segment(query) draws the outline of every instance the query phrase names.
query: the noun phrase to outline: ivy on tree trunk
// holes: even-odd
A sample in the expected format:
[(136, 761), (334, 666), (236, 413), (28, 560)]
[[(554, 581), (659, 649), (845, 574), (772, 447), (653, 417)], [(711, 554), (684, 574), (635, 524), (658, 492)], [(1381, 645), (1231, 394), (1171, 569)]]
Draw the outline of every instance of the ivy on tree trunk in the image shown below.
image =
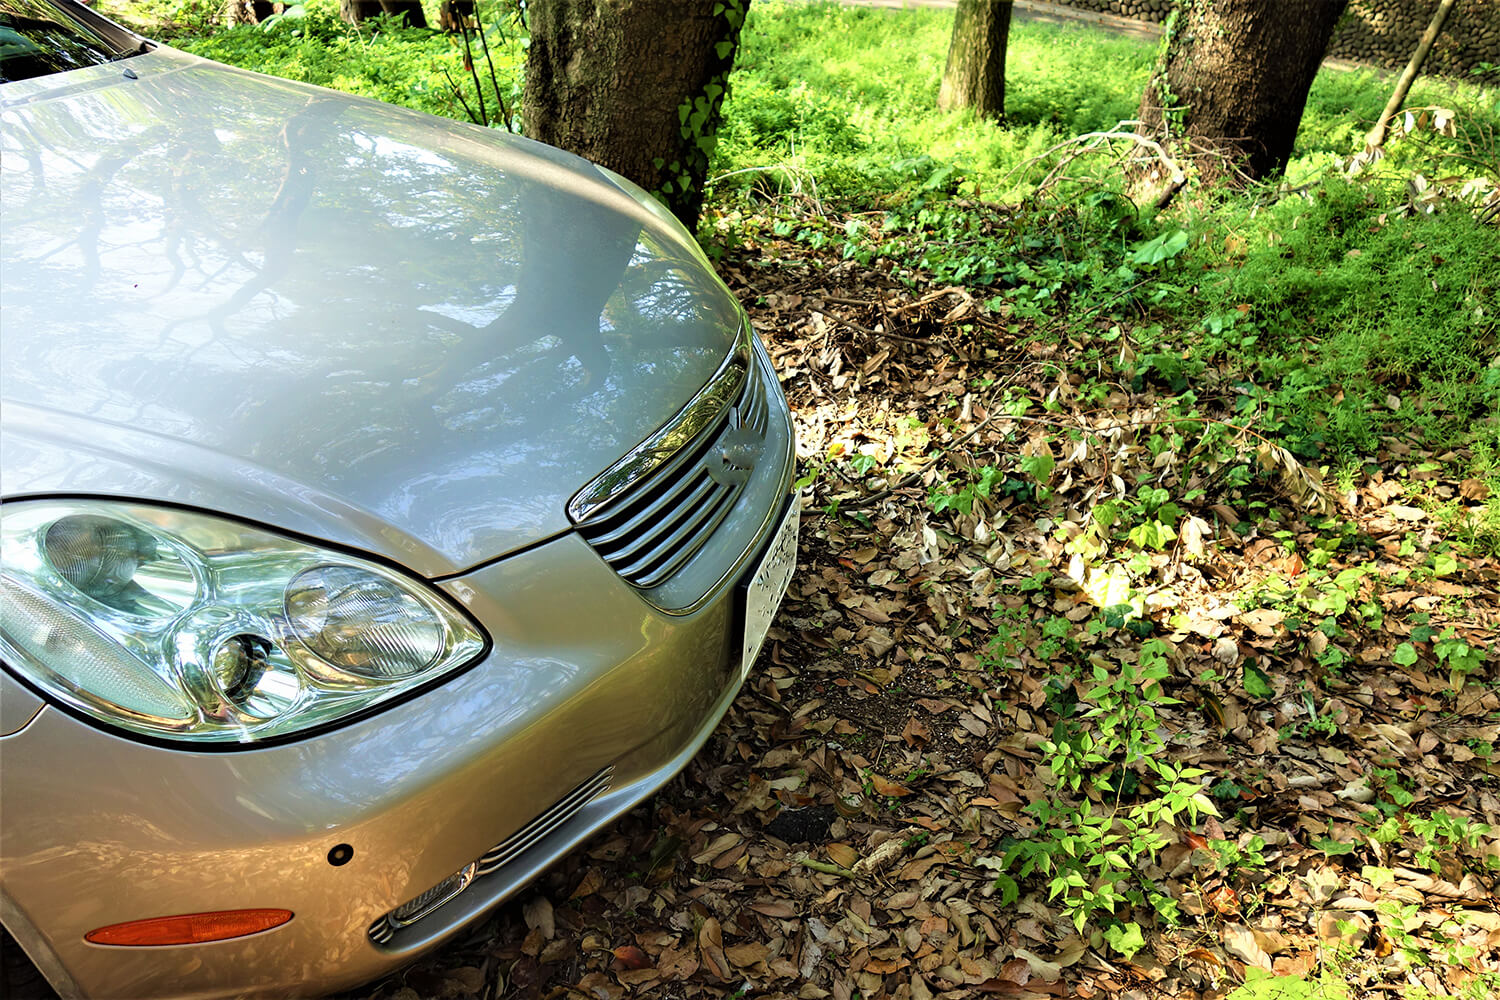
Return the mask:
[(526, 135), (573, 152), (620, 173), (655, 194), (691, 229), (698, 217), (729, 76), (749, 0), (532, 0), (527, 9), (530, 38), (523, 106)]

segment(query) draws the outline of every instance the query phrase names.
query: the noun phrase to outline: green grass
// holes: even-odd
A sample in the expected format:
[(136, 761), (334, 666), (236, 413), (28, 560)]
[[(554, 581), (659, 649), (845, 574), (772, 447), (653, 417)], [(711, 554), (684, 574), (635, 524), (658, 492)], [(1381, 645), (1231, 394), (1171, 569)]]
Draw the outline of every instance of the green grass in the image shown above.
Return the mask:
[[(1384, 191), (1335, 180), (1324, 183), (1309, 199), (1287, 198), (1259, 218), (1205, 232), (1198, 257), (1213, 273), (1182, 313), (1235, 318), (1236, 338), (1232, 342), (1204, 328), (1197, 354), (1206, 359), (1216, 351), (1245, 351), (1244, 334), (1256, 336), (1248, 369), (1268, 392), (1261, 400), (1273, 411), (1265, 415), (1279, 431), (1294, 436), (1306, 456), (1371, 454), (1381, 433), (1400, 432), (1435, 445), (1457, 443), (1477, 420), (1500, 412), (1500, 368), (1493, 365), (1500, 348), (1496, 306), (1500, 301), (1500, 235), (1462, 209), (1392, 219)], [(1244, 251), (1224, 251), (1232, 232)]]
[[(1155, 44), (1135, 37), (1117, 37), (1090, 25), (1054, 25), (1018, 19), (1012, 23), (1007, 58), (1006, 127), (986, 122), (964, 112), (937, 112), (936, 98), (953, 18), (951, 10), (854, 8), (834, 4), (756, 0), (742, 37), (714, 173), (745, 171), (720, 183), (747, 187), (768, 176), (784, 187), (859, 198), (917, 188), (940, 169), (965, 178), (987, 200), (1010, 201), (1030, 194), (1030, 183), (1016, 168), (1059, 141), (1133, 118), (1155, 55)], [(1352, 154), (1383, 107), (1391, 83), (1388, 76), (1365, 70), (1324, 69), (1312, 87), (1289, 174), (1294, 179), (1322, 170), (1334, 157)], [(1484, 126), (1500, 130), (1500, 89), (1456, 86), (1452, 80), (1419, 78), (1408, 102), (1413, 105), (1462, 105)]]
[[(308, 0), (297, 8), (302, 13), (267, 25), (246, 25), (228, 29), (208, 23), (217, 7), (198, 0), (174, 3), (154, 3), (143, 0), (114, 0), (114, 5), (103, 5), (106, 12), (185, 51), (246, 69), (343, 91), (465, 121), (479, 115), (473, 79), (463, 67), (464, 50), (460, 38), (429, 30), (415, 30), (378, 22), (355, 28), (339, 20), (337, 0)], [(525, 55), (511, 24), (495, 26), (503, 7), (492, 1), (482, 7), (501, 95), (509, 109), (518, 109)], [(486, 117), (494, 120), (496, 107), (487, 67), (477, 46), (474, 52), (485, 94)], [(427, 12), (430, 23), (436, 23), (436, 3)], [(463, 102), (454, 94), (454, 84), (462, 90)]]
[(952, 165), (971, 177), (986, 197), (1001, 200), (1024, 193), (1026, 186), (1006, 176), (1015, 166), (1068, 136), (1108, 126), (1133, 114), (1154, 53), (1139, 40), (1110, 37), (1087, 27), (1055, 26), (1018, 21), (1012, 25), (1007, 62), (1007, 128), (976, 119), (970, 113), (938, 113), (935, 102), (952, 25), (952, 12), (938, 9), (889, 10), (761, 0), (753, 5), (742, 38), (715, 169), (719, 172), (753, 169), (792, 181), (811, 179), (822, 193), (864, 198), (877, 191), (893, 192), (924, 182), (937, 165)]

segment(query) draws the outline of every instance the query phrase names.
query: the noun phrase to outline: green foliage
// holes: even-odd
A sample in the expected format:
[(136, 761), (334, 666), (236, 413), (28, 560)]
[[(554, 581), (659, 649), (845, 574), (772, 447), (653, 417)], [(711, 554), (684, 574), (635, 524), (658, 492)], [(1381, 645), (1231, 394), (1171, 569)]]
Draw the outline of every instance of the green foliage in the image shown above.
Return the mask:
[[(239, 67), (347, 92), (465, 121), (472, 117), (454, 91), (457, 84), (472, 107), (476, 101), (470, 75), (464, 68), (464, 48), (457, 38), (428, 30), (406, 28), (393, 18), (378, 18), (356, 28), (340, 20), (337, 0), (310, 0), (260, 25), (244, 25), (200, 35), (208, 27), (199, 19), (184, 24), (169, 40), (178, 48)], [(524, 68), (524, 44), (507, 21), (503, 29), (499, 20), (509, 12), (505, 4), (493, 2), (480, 8), (489, 20), (487, 35), (501, 93), (509, 107), (518, 108)], [(492, 102), (487, 68), (476, 50), (487, 99)]]
[(1419, 841), (1414, 856), (1418, 863), (1435, 873), (1440, 873), (1442, 868), (1439, 858), (1444, 852), (1463, 856), (1467, 851), (1470, 855), (1479, 847), (1481, 839), (1490, 829), (1487, 824), (1475, 822), (1465, 816), (1455, 816), (1445, 812), (1436, 812), (1427, 817), (1406, 816), (1407, 827)]
[(1083, 699), (1092, 706), (1080, 714), (1060, 698), (1053, 705), (1062, 709), (1050, 739), (1040, 744), (1051, 779), (1050, 794), (1026, 807), (1037, 825), (1032, 837), (1010, 841), (1002, 856), (979, 861), (1018, 879), (1036, 877), (1045, 884), (1049, 898), (1061, 906), (1080, 934), (1092, 924), (1109, 946), (1128, 958), (1145, 945), (1140, 922), (1149, 912), (1170, 923), (1177, 919), (1176, 902), (1140, 871), (1169, 843), (1159, 830), (1183, 819), (1194, 823), (1200, 814), (1218, 815), (1202, 784), (1205, 771), (1169, 761), (1159, 731), (1157, 707), (1177, 703), (1162, 692), (1161, 683), (1169, 674), (1168, 647), (1158, 639), (1142, 644), (1137, 658), (1112, 667), (1099, 660), (1091, 665), (1092, 684)]
[(959, 112), (937, 113), (936, 97), (954, 17), (950, 9), (881, 10), (826, 3), (760, 3), (752, 4), (743, 34), (715, 168), (720, 174), (745, 169), (732, 183), (786, 189), (807, 185), (819, 194), (865, 195), (906, 190), (941, 172), (953, 185), (966, 178), (996, 198), (1025, 190), (1003, 176), (1023, 160), (1040, 153), (1060, 138), (1131, 118), (1152, 56), (1149, 48), (1132, 39), (1116, 39), (1090, 29), (1016, 21), (1012, 26), (1007, 55), (1007, 128)]
[(1345, 985), (1328, 976), (1312, 979), (1302, 976), (1278, 976), (1253, 966), (1247, 966), (1245, 972), (1245, 982), (1227, 995), (1226, 1000), (1348, 1000), (1349, 992)]
[[(1194, 307), (1219, 320), (1203, 340), (1199, 358), (1239, 362), (1245, 368), (1241, 409), (1287, 441), (1295, 454), (1370, 453), (1381, 433), (1406, 430), (1437, 446), (1460, 440), (1473, 421), (1500, 410), (1500, 370), (1491, 365), (1500, 328), (1500, 244), (1494, 231), (1461, 209), (1396, 218), (1382, 192), (1330, 178), (1308, 200), (1287, 199), (1242, 225), (1230, 225), (1203, 242), (1195, 262), (1215, 269), (1196, 294)], [(1258, 356), (1244, 358), (1246, 347), (1258, 347)], [(1238, 312), (1228, 329), (1221, 324)]]
[(975, 471), (972, 479), (953, 490), (945, 484), (934, 484), (929, 500), (932, 511), (939, 513), (948, 510), (955, 510), (962, 514), (970, 514), (977, 500), (990, 497), (994, 491), (997, 483), (1004, 480), (1004, 474), (992, 466), (987, 466)]

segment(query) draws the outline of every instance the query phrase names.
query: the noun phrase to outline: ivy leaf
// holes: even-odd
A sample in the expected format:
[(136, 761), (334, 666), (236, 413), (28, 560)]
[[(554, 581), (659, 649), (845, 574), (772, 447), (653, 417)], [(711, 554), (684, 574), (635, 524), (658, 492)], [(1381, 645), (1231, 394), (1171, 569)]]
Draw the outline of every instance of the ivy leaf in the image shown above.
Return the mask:
[(1312, 846), (1316, 849), (1331, 857), (1346, 855), (1353, 853), (1359, 849), (1359, 844), (1350, 842), (1348, 843), (1335, 840), (1327, 836), (1322, 836), (1312, 841)]
[(1274, 689), (1270, 682), (1269, 676), (1257, 667), (1247, 662), (1243, 669), (1243, 687), (1247, 695), (1258, 700), (1262, 700), (1274, 696)]
[(1135, 922), (1128, 922), (1113, 925), (1105, 929), (1104, 934), (1105, 939), (1112, 948), (1128, 959), (1144, 947), (1145, 943), (1139, 924)]
[(1189, 240), (1188, 234), (1182, 229), (1163, 233), (1136, 248), (1127, 258), (1131, 263), (1144, 266), (1155, 267), (1176, 257), (1187, 247)]
[(1056, 463), (1054, 456), (1049, 452), (1041, 452), (1037, 454), (1022, 456), (1019, 461), (1020, 467), (1038, 483), (1045, 483), (1050, 477), (1055, 467)]
[(1392, 655), (1393, 662), (1402, 666), (1410, 666), (1416, 663), (1418, 659), (1418, 653), (1411, 642), (1404, 642), (1399, 644)]

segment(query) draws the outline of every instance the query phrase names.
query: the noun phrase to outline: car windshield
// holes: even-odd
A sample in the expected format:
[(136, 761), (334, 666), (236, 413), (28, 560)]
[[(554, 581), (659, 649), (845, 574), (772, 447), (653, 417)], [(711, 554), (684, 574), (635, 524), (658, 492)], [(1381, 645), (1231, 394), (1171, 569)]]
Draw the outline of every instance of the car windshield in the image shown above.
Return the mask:
[(132, 50), (117, 43), (83, 20), (44, 0), (0, 0), (0, 82), (9, 82), (61, 72), (112, 61), (133, 54)]

